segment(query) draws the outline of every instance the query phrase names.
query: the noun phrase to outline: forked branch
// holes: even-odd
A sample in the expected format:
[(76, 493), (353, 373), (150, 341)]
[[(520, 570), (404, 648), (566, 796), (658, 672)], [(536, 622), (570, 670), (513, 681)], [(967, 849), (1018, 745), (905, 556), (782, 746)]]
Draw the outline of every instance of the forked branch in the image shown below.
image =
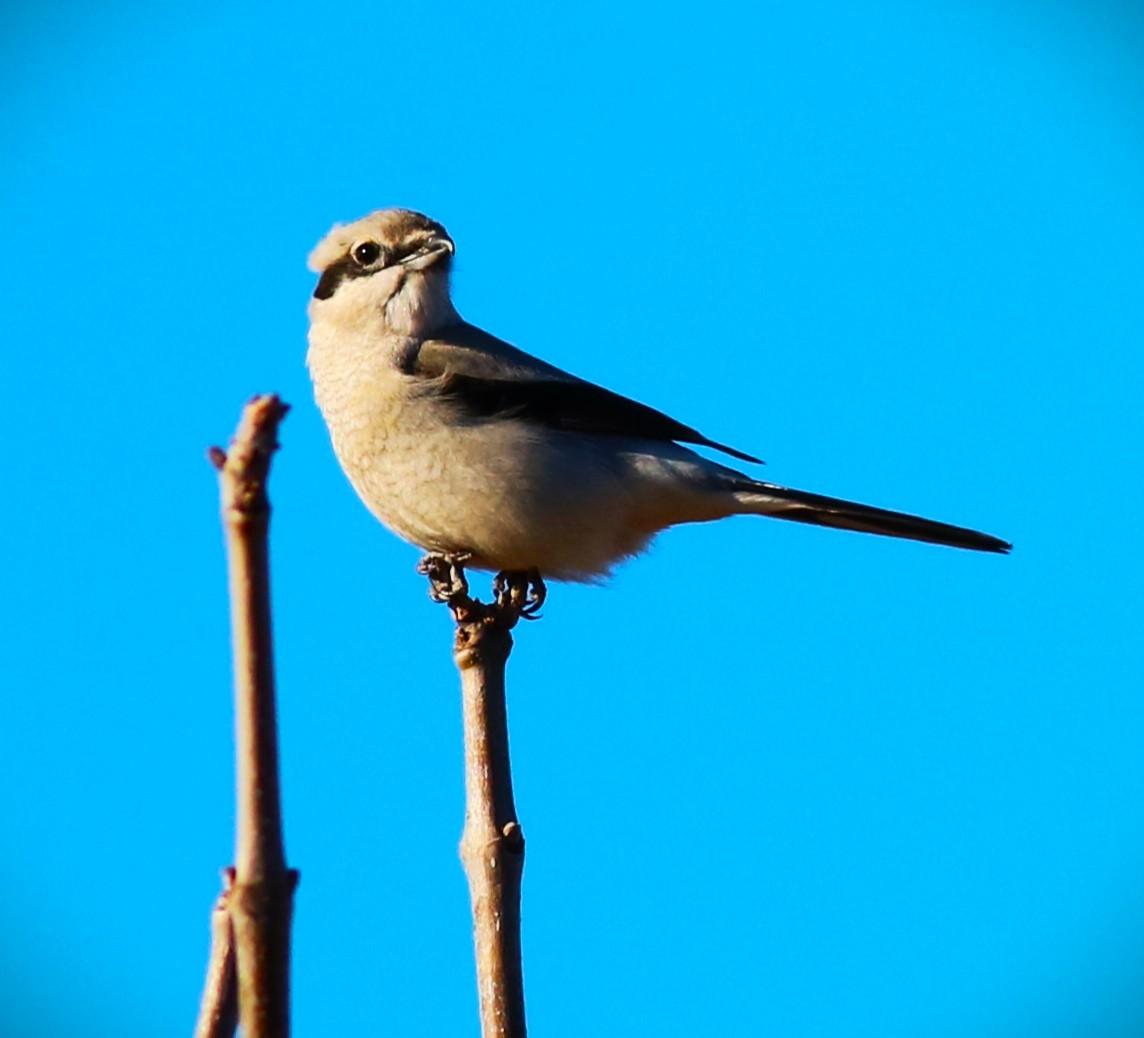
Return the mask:
[(272, 456), (277, 447), (277, 428), (288, 409), (276, 396), (261, 396), (247, 404), (229, 451), (211, 448), (210, 459), (219, 471), (223, 521), (228, 555), (236, 702), (237, 810), (236, 852), (233, 884), (225, 895), (233, 937), (239, 1015), (244, 1038), (287, 1038), (289, 1031), (289, 950), (293, 894), (299, 874), (286, 866), (281, 813), (270, 600), (268, 537), (270, 509), (266, 486)]

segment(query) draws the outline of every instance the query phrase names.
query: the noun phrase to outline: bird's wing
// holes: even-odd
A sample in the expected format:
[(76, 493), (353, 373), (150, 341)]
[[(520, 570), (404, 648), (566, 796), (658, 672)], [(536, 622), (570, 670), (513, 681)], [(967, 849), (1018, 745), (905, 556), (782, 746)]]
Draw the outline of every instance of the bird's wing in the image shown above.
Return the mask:
[(743, 461), (760, 462), (757, 458), (715, 441), (657, 410), (572, 375), (464, 322), (450, 327), (437, 338), (425, 341), (405, 359), (406, 373), (432, 381), (433, 389), (447, 396), (476, 418), (505, 414), (559, 429), (595, 434), (687, 443), (713, 448)]

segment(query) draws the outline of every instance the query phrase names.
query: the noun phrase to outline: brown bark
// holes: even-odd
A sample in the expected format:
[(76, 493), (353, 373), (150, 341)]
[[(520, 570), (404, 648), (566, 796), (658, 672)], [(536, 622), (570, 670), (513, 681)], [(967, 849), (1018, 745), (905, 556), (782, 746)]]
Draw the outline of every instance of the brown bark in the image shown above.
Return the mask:
[(520, 899), (525, 842), (514, 804), (508, 740), (505, 671), (513, 643), (511, 631), (521, 617), (536, 619), (547, 592), (538, 573), (502, 573), (494, 581), (495, 601), (487, 605), (471, 597), (463, 568), (464, 556), (429, 555), (423, 559), (419, 568), (430, 579), (430, 597), (449, 606), (455, 621), (454, 658), (461, 676), (465, 768), (466, 810), (460, 853), (470, 889), (482, 1038), (524, 1038), (526, 1032), (521, 953)]
[(270, 509), (266, 486), (278, 425), (288, 409), (275, 395), (252, 399), (245, 409), (229, 451), (213, 448), (209, 455), (219, 472), (228, 561), (235, 681), (237, 778), (237, 815), (234, 881), (227, 901), (233, 931), (240, 1021), (244, 1038), (289, 1038), (289, 954), (293, 894), (299, 874), (286, 866), (281, 813), (270, 599), (268, 536)]
[(233, 929), (230, 917), (229, 900), (234, 878), (233, 868), (224, 870), (224, 888), (216, 902), (211, 915), (211, 950), (194, 1038), (230, 1038), (235, 1032), (238, 1016), (237, 993)]
[(461, 677), (465, 754), (466, 813), (460, 853), (470, 887), (481, 1021), (483, 1038), (522, 1038), (526, 1034), (520, 935), (520, 904), (524, 851), (523, 833), (515, 812), (510, 765), (505, 690), (505, 666), (513, 643), (509, 626), (496, 606), (472, 619), (457, 622), (454, 655)]

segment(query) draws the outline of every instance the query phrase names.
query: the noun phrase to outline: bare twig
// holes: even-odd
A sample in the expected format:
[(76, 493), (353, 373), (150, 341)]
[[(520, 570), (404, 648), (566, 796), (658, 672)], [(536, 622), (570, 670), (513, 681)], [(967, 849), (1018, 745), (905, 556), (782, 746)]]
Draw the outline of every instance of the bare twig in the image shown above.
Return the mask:
[(496, 601), (489, 606), (469, 597), (461, 560), (430, 557), (420, 567), (430, 577), (432, 598), (448, 604), (456, 622), (454, 658), (461, 675), (465, 755), (466, 814), (460, 854), (468, 880), (472, 907), (479, 1001), (483, 1038), (523, 1038), (526, 1033), (520, 938), (520, 894), (524, 857), (524, 837), (514, 806), (509, 751), (504, 670), (512, 647), (511, 630), (522, 615), (531, 615), (542, 599), (542, 585), (533, 592), (528, 575), (508, 574), (498, 577)]
[(256, 397), (246, 406), (229, 452), (213, 447), (209, 457), (220, 473), (222, 512), (228, 555), (236, 699), (237, 811), (235, 878), (228, 900), (235, 945), (240, 1020), (244, 1038), (287, 1038), (289, 1031), (289, 951), (293, 893), (299, 875), (286, 866), (281, 816), (270, 601), (268, 539), (270, 507), (265, 487), (279, 424), (288, 409), (275, 395)]
[(193, 1038), (232, 1038), (237, 1025), (238, 1010), (233, 931), (230, 916), (229, 899), (234, 879), (234, 870), (230, 868), (224, 870), (224, 888), (217, 900), (211, 915), (211, 951), (197, 1025)]

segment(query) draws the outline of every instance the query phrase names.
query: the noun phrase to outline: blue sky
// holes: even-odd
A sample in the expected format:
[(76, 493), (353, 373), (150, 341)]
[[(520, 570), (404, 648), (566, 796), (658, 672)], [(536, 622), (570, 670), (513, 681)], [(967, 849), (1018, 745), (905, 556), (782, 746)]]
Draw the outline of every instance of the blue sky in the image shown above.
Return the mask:
[(224, 564), (207, 445), (226, 439), (250, 394), (275, 390), (292, 404), (273, 478), (273, 555), (288, 853), (302, 873), (296, 916), (296, 1034), (476, 1033), (467, 896), (455, 849), (462, 822), (459, 710), (447, 615), (428, 601), (412, 550), (376, 525), (336, 468), (303, 368), (311, 247), (332, 223), (400, 203), (442, 220), (458, 243), (456, 301), (470, 321), (766, 459), (773, 480), (981, 528), (1016, 542), (1008, 559), (746, 518), (672, 531), (604, 588), (554, 587), (543, 621), (520, 630), (510, 672), (510, 714), (519, 808), (529, 844), (524, 886), (526, 985), (532, 1030), (543, 1035), (1131, 1036), (1144, 1030), (1142, 732), (1139, 535), (1144, 243), (1141, 17), (1112, 3), (660, 5), (242, 5), (43, 4), (0, 12), (0, 227), (6, 303), (0, 672), (0, 864), (5, 1035), (188, 1034), (202, 981), (209, 907), (232, 849), (232, 744)]

